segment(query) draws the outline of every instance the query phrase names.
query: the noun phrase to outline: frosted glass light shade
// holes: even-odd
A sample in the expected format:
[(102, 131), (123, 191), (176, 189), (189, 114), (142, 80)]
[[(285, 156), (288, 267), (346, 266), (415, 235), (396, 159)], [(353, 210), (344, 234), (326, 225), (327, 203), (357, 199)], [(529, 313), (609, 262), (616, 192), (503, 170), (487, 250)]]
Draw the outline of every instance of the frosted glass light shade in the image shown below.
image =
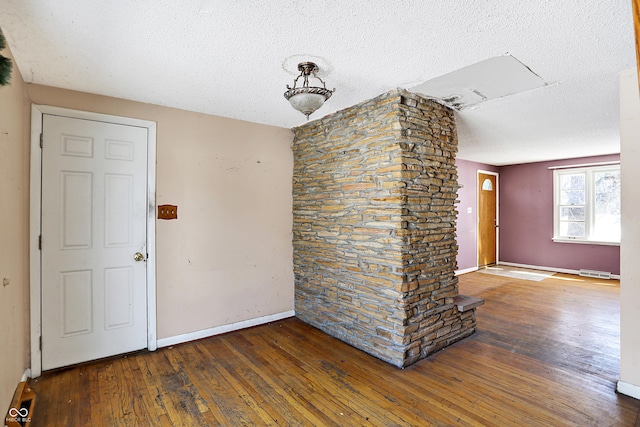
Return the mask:
[(289, 101), (293, 108), (301, 112), (308, 117), (311, 114), (321, 107), (325, 101), (325, 96), (320, 94), (314, 93), (299, 93), (290, 97)]
[[(293, 108), (303, 113), (309, 120), (309, 116), (323, 105), (325, 101), (331, 97), (333, 91), (327, 89), (324, 81), (316, 75), (318, 68), (316, 64), (312, 62), (303, 62), (298, 64), (298, 69), (301, 73), (294, 81), (293, 87), (287, 86), (288, 90), (284, 93), (284, 97), (289, 101)], [(309, 78), (313, 78), (322, 83), (322, 87), (309, 85)], [(299, 79), (303, 79), (303, 85), (297, 88), (297, 85)]]

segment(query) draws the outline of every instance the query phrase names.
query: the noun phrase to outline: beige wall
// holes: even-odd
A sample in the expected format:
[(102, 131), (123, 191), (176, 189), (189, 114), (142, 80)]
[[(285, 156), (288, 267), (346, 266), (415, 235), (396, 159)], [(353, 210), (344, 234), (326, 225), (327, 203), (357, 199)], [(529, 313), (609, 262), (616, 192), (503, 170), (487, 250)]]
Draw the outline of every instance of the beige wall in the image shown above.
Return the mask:
[(158, 338), (165, 338), (293, 310), (293, 294), (291, 186), (293, 158), (290, 146), (293, 136), (290, 130), (179, 110), (24, 83), (15, 68), (11, 84), (0, 89), (0, 192), (2, 211), (0, 218), (0, 284), (0, 318), (0, 405), (8, 404), (18, 382), (29, 363), (29, 265), (28, 252), (29, 230), (29, 167), (30, 103), (34, 103), (157, 121), (157, 204), (178, 204), (179, 220), (157, 222), (157, 306)]
[(620, 128), (621, 132), (622, 217), (621, 264), (621, 369), (620, 379), (624, 384), (618, 384), (619, 390), (626, 393), (631, 392), (636, 398), (640, 398), (640, 334), (637, 329), (640, 324), (640, 264), (637, 259), (640, 252), (640, 223), (637, 218), (640, 207), (640, 193), (637, 188), (640, 181), (640, 113), (640, 102), (636, 68), (621, 72), (620, 100), (621, 104), (620, 116), (621, 120)]
[(165, 338), (293, 310), (292, 215), (292, 136), (291, 130), (168, 108), (30, 84), (26, 92), (33, 103), (157, 121), (157, 204), (178, 204), (178, 220), (156, 221), (157, 239), (157, 309), (158, 339)]
[[(0, 267), (0, 415), (4, 417), (16, 387), (29, 363), (29, 330), (28, 313), (29, 273), (28, 250), (29, 228), (29, 106), (25, 99), (25, 86), (15, 66), (9, 86), (0, 87)], [(6, 48), (1, 54), (11, 57), (10, 51)]]

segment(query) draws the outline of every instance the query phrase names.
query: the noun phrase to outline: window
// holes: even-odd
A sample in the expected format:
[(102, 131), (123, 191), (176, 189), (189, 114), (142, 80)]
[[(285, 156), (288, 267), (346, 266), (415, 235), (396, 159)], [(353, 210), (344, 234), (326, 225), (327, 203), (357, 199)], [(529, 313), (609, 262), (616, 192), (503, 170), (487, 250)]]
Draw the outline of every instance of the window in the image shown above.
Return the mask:
[(572, 241), (586, 243), (619, 243), (621, 234), (620, 219), (620, 165), (583, 168), (554, 170), (554, 241)]

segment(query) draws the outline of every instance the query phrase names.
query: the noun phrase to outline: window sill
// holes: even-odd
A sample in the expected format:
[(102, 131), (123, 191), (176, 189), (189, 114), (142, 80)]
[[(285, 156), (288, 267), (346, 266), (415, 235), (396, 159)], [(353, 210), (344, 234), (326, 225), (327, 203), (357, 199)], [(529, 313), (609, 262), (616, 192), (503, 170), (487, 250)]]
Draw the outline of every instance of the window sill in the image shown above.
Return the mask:
[(619, 242), (596, 241), (588, 240), (569, 239), (563, 238), (552, 238), (553, 241), (559, 243), (563, 243), (586, 244), (593, 245), (616, 246), (620, 246)]

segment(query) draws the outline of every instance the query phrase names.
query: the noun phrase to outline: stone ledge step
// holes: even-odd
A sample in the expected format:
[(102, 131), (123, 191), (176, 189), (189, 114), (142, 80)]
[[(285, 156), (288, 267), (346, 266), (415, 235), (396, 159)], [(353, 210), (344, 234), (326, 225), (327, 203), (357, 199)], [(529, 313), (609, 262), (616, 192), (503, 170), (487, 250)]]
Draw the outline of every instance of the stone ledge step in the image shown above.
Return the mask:
[(458, 311), (463, 312), (468, 311), (477, 307), (484, 304), (484, 299), (466, 295), (458, 294), (454, 299), (454, 304), (458, 306)]

